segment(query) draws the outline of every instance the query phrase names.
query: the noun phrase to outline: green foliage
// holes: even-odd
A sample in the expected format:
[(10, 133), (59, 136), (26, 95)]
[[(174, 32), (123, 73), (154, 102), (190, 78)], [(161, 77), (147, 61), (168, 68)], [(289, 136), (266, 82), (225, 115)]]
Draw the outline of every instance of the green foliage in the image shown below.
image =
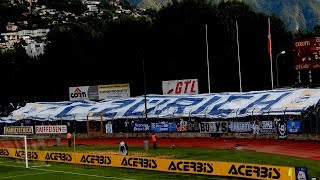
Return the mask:
[(13, 6), (9, 4), (9, 1), (3, 0), (1, 0), (0, 3), (0, 25), (3, 24), (5, 24), (7, 22), (13, 22), (20, 21), (24, 19), (26, 18), (21, 14), (28, 12), (28, 5), (24, 3), (22, 4), (18, 4)]
[[(255, 11), (260, 12), (267, 14), (275, 14), (281, 18), (285, 23), (288, 29), (293, 32), (297, 32), (297, 28), (303, 30), (311, 30), (316, 24), (320, 24), (320, 13), (318, 9), (320, 8), (320, 2), (317, 0), (306, 0), (302, 1), (296, 0), (271, 0), (273, 1), (267, 0), (235, 0), (237, 1), (246, 3), (250, 5)], [(171, 0), (141, 0), (137, 3), (139, 7), (146, 8), (146, 9), (151, 8), (158, 10), (165, 6), (171, 2)], [(228, 0), (210, 0), (215, 3), (224, 2), (228, 2)], [(232, 2), (233, 0), (229, 0)]]
[(22, 44), (15, 44), (13, 49), (1, 50), (0, 51), (0, 64), (25, 64), (32, 63), (32, 58), (31, 58), (27, 55), (25, 49), (20, 45)]

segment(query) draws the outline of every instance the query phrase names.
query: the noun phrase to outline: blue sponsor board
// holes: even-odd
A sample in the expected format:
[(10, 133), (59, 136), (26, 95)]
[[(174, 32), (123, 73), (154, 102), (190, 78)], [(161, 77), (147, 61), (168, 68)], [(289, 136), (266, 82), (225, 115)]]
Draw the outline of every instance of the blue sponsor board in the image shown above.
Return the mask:
[(176, 126), (176, 122), (169, 122), (163, 121), (165, 122), (161, 122), (151, 123), (151, 132), (175, 132), (177, 131)]
[(287, 123), (287, 132), (290, 133), (300, 133), (301, 131), (301, 122), (297, 120), (288, 120)]
[(149, 122), (135, 122), (133, 126), (133, 131), (136, 132), (150, 132), (150, 128), (151, 126)]
[(238, 133), (251, 133), (253, 132), (252, 125), (253, 127), (253, 122), (251, 121), (246, 122), (236, 121), (230, 121), (228, 126), (229, 128), (229, 132)]

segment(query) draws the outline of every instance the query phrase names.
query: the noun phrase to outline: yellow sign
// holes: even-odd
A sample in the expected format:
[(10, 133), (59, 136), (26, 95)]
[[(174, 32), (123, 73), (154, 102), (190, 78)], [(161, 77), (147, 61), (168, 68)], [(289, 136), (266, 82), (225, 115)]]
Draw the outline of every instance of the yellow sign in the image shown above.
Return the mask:
[(8, 135), (9, 134), (33, 134), (33, 127), (31, 126), (7, 126), (9, 127), (4, 127), (4, 134)]
[[(290, 167), (266, 165), (239, 163), (228, 162), (206, 161), (191, 160), (169, 159), (164, 159), (148, 157), (125, 156), (93, 153), (82, 153), (78, 152), (74, 153), (70, 152), (40, 151), (34, 151), (32, 150), (27, 153), (28, 159), (33, 160), (59, 162), (80, 164), (102, 166), (107, 166), (129, 168), (149, 170), (168, 172), (183, 173), (197, 174), (221, 176), (238, 177), (255, 179), (274, 180), (289, 180), (293, 177), (295, 177), (295, 171), (291, 171), (295, 167)], [(2, 148), (0, 151), (0, 157), (24, 158), (25, 154), (24, 150), (12, 148)]]
[(98, 85), (98, 89), (100, 90), (105, 89), (120, 88), (129, 88), (129, 84), (128, 83), (126, 84), (116, 84), (102, 85)]

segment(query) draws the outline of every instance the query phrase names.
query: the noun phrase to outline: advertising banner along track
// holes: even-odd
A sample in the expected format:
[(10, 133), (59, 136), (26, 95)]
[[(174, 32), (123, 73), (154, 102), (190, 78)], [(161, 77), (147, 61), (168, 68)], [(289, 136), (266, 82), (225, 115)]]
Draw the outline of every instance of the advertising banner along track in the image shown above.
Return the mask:
[[(198, 174), (207, 175), (224, 176), (257, 179), (287, 180), (291, 180), (295, 176), (294, 167), (290, 167), (254, 164), (211, 161), (191, 160), (173, 159), (165, 159), (149, 157), (129, 156), (114, 155), (98, 153), (65, 152), (47, 151), (34, 151), (30, 150), (27, 155), (30, 160), (37, 160), (41, 161), (71, 163), (88, 165), (105, 166), (150, 170), (168, 172), (181, 173)], [(0, 157), (18, 158), (23, 159), (25, 155), (25, 152), (21, 150), (13, 148), (0, 148)]]

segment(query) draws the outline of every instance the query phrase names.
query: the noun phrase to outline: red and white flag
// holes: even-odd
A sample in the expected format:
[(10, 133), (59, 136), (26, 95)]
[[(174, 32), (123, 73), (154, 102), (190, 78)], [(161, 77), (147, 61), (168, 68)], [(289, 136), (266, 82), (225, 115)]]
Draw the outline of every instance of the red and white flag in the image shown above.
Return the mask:
[(268, 18), (268, 52), (271, 56), (272, 52), (272, 44), (271, 37), (270, 22), (270, 18)]
[(272, 57), (272, 48), (271, 33), (270, 22), (270, 18), (268, 18), (268, 51), (270, 59), (270, 63), (271, 67), (270, 69), (271, 73), (270, 72), (271, 76), (271, 88), (272, 90), (274, 86), (273, 83), (273, 72)]

